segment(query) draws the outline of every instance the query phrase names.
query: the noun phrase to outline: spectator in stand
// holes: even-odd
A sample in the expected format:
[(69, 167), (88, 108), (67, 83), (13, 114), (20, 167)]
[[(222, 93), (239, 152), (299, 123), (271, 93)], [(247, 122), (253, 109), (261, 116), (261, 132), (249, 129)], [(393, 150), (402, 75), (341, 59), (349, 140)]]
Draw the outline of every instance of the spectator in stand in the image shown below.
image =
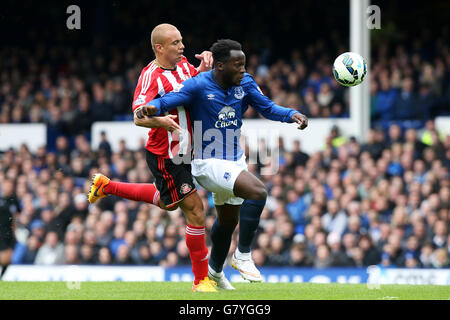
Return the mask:
[(309, 155), (301, 150), (301, 143), (299, 140), (295, 140), (293, 144), (293, 152), (292, 150), (293, 158), (292, 169), (293, 169), (299, 166), (305, 166), (307, 162), (309, 159)]
[(108, 265), (113, 263), (110, 251), (108, 247), (103, 247), (99, 250), (98, 259), (98, 264), (104, 265)]
[(95, 253), (94, 249), (91, 245), (87, 244), (83, 244), (81, 247), (80, 252), (80, 257), (81, 261), (80, 262), (81, 264), (85, 264), (92, 265), (96, 263)]
[(450, 266), (450, 262), (448, 256), (448, 252), (445, 248), (441, 248), (434, 251), (434, 252), (432, 256), (431, 263), (434, 268), (447, 268)]
[(344, 211), (339, 209), (339, 204), (336, 200), (332, 199), (327, 202), (327, 208), (328, 212), (323, 215), (322, 220), (322, 224), (327, 232), (335, 232), (340, 235), (342, 235), (345, 229), (347, 222), (347, 217)]
[(447, 247), (447, 243), (446, 243), (448, 235), (448, 222), (447, 222), (443, 220), (437, 220), (434, 224), (434, 235), (432, 240), (435, 248), (443, 248)]
[(338, 267), (345, 266), (349, 266), (350, 262), (346, 254), (343, 252), (341, 242), (340, 235), (335, 232), (330, 232), (327, 237), (327, 243), (330, 248), (330, 252), (332, 260), (332, 265)]
[(329, 248), (326, 244), (322, 244), (317, 248), (317, 252), (314, 263), (314, 267), (318, 269), (320, 269), (327, 268), (332, 266), (332, 260), (330, 254)]
[(305, 248), (304, 244), (300, 243), (298, 243), (293, 245), (290, 249), (289, 262), (287, 263), (291, 266), (298, 267), (312, 267), (314, 262), (313, 258), (311, 256)]
[(56, 232), (50, 232), (46, 235), (44, 244), (40, 247), (38, 251), (35, 259), (34, 264), (41, 265), (45, 265), (62, 264), (64, 261), (64, 245), (59, 241), (58, 236)]
[(380, 74), (381, 91), (379, 91), (377, 95), (377, 99), (375, 107), (375, 115), (376, 119), (378, 118), (382, 120), (392, 120), (394, 112), (394, 104), (397, 98), (397, 94), (398, 94), (396, 89), (391, 87), (390, 80), (388, 76), (387, 71)]
[(363, 265), (367, 266), (372, 265), (376, 265), (380, 263), (381, 258), (381, 254), (373, 244), (371, 239), (369, 235), (362, 235), (359, 241), (359, 247), (362, 249), (363, 253)]
[(38, 237), (34, 235), (30, 235), (27, 242), (27, 247), (24, 255), (21, 261), (19, 262), (18, 260), (18, 263), (27, 264), (34, 264), (38, 251), (41, 245), (41, 244)]
[(100, 143), (98, 148), (99, 152), (99, 156), (105, 156), (106, 158), (110, 158), (112, 153), (112, 151), (111, 146), (107, 139), (105, 130), (100, 133)]
[(402, 88), (396, 98), (393, 106), (394, 116), (394, 120), (407, 120), (418, 119), (418, 110), (416, 94), (413, 92), (413, 88), (414, 84), (413, 79), (407, 76), (402, 82)]

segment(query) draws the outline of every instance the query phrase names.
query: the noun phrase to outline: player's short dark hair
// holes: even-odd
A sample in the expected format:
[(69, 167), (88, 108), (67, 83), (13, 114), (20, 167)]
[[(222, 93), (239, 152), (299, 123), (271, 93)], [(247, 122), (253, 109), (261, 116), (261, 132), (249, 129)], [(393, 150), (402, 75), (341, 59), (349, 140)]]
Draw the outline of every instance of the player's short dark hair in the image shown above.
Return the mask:
[(230, 56), (230, 51), (233, 50), (242, 50), (242, 47), (240, 43), (236, 41), (229, 39), (221, 39), (219, 40), (213, 44), (210, 50), (212, 53), (212, 57), (213, 55), (214, 62), (226, 62)]

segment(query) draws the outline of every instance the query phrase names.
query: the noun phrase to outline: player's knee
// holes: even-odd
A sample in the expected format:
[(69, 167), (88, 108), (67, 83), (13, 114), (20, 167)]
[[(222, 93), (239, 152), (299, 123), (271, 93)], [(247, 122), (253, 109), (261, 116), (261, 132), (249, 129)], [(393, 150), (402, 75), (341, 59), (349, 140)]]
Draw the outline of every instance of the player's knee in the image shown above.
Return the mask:
[(205, 223), (205, 216), (203, 208), (203, 204), (200, 199), (201, 198), (193, 196), (195, 197), (190, 197), (184, 200), (180, 206), (183, 212), (184, 212), (189, 223), (194, 225), (197, 226), (203, 226)]
[(195, 226), (204, 226), (205, 224), (205, 215), (203, 211), (204, 210), (197, 210), (199, 209), (191, 211), (188, 213), (186, 213), (187, 218), (189, 223)]
[(265, 187), (260, 187), (256, 189), (254, 193), (254, 200), (265, 201), (267, 197), (267, 192)]

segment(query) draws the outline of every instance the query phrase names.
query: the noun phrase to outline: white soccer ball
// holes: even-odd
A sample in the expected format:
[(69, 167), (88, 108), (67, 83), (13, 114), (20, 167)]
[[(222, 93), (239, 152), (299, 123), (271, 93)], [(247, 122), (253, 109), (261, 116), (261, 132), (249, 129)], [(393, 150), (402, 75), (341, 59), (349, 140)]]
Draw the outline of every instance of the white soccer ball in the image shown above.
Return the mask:
[(367, 64), (365, 60), (362, 56), (357, 53), (353, 52), (347, 52), (338, 56), (335, 60), (333, 66), (333, 73), (335, 78), (338, 83), (344, 86), (355, 86), (361, 83), (364, 79), (367, 73)]

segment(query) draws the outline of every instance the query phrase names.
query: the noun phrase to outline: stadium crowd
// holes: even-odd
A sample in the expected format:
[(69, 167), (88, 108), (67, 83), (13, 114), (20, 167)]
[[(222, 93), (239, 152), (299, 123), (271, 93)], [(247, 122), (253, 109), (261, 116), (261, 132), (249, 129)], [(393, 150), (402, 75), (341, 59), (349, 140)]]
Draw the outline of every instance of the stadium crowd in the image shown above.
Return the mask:
[[(131, 120), (130, 104), (140, 70), (152, 60), (148, 46), (144, 49), (137, 45), (125, 51), (113, 46), (105, 52), (83, 47), (76, 50), (57, 45), (53, 46), (40, 43), (32, 53), (24, 48), (8, 47), (0, 49), (0, 123), (46, 123), (49, 128), (49, 149), (53, 148), (56, 137), (63, 135), (71, 137), (71, 146), (76, 135), (85, 133), (89, 139), (91, 124), (96, 121)], [(428, 119), (449, 114), (450, 88), (450, 50), (445, 41), (448, 36), (449, 29), (444, 27), (439, 35), (434, 35), (434, 47), (429, 44), (430, 32), (426, 30), (407, 47), (402, 44), (390, 45), (386, 41), (378, 46), (372, 57), (370, 68), (371, 113), (373, 121)], [(252, 74), (264, 93), (278, 104), (298, 108), (310, 118), (321, 117), (327, 118), (348, 117), (348, 90), (333, 80), (332, 65), (334, 56), (345, 51), (339, 34), (331, 33), (331, 40), (320, 39), (300, 50), (296, 49), (291, 52), (290, 58), (271, 61), (267, 52), (248, 54), (247, 71)], [(250, 118), (259, 117), (252, 108), (244, 116)], [(330, 54), (330, 46), (337, 48), (337, 53)]]
[[(310, 154), (302, 152), (300, 142), (295, 142), (294, 151), (286, 152), (280, 139), (280, 169), (275, 175), (261, 176), (267, 187), (269, 195), (253, 246), (253, 259), (258, 266), (308, 266), (322, 268), (332, 266), (365, 266), (375, 264), (400, 267), (449, 267), (450, 236), (448, 231), (450, 203), (450, 136), (440, 135), (431, 119), (422, 135), (414, 129), (403, 131), (398, 125), (391, 125), (387, 137), (382, 129), (371, 129), (367, 141), (361, 145), (355, 138), (347, 139), (339, 135), (339, 128), (333, 128), (321, 151)], [(33, 155), (24, 144), (18, 151), (12, 149), (3, 153), (0, 168), (0, 178), (2, 189), (12, 185), (22, 208), (15, 214), (17, 244), (14, 251), (13, 264), (139, 264), (169, 266), (190, 264), (184, 238), (186, 220), (180, 210), (166, 212), (152, 205), (130, 201), (110, 196), (90, 206), (86, 198), (92, 174), (99, 171), (114, 179), (131, 182), (148, 182), (154, 180), (145, 162), (143, 150), (130, 151), (123, 140), (119, 151), (113, 152), (105, 136), (98, 150), (92, 150), (84, 135), (77, 135), (75, 149), (69, 149), (67, 137), (62, 136), (57, 139), (57, 151), (48, 153), (43, 146)], [(207, 212), (207, 232), (216, 217), (211, 195), (200, 187), (199, 191)], [(249, 170), (258, 175), (263, 165), (250, 165)], [(229, 252), (235, 249), (237, 232)]]

